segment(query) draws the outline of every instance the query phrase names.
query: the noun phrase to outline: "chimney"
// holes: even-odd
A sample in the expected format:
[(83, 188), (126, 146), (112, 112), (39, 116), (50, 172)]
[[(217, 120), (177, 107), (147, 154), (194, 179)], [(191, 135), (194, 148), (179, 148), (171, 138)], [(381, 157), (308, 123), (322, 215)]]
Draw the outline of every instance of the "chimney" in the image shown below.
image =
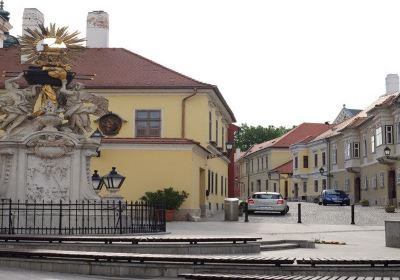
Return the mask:
[[(38, 29), (39, 25), (43, 25), (44, 23), (44, 15), (38, 9), (34, 8), (25, 8), (24, 11), (23, 15), (22, 32), (22, 36), (26, 34), (27, 34), (26, 29), (28, 28), (32, 30)], [(21, 56), (21, 63), (23, 63), (27, 60), (26, 56)]]
[(109, 18), (107, 13), (103, 11), (93, 11), (88, 13), (87, 20), (86, 47), (91, 48), (108, 48), (109, 44)]
[(386, 77), (386, 94), (390, 94), (394, 93), (399, 92), (399, 78), (398, 74), (388, 74)]

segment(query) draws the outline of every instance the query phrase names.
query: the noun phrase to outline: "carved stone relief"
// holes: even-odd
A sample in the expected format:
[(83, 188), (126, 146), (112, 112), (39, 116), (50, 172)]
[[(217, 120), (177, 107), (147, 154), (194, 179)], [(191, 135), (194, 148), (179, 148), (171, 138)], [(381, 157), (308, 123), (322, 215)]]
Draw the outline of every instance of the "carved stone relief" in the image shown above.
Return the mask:
[(51, 134), (42, 135), (29, 141), (27, 144), (28, 149), (39, 157), (47, 159), (46, 158), (50, 159), (59, 158), (70, 152), (74, 149), (74, 143), (68, 139), (62, 137), (62, 136)]
[(65, 157), (54, 159), (42, 159), (35, 155), (29, 155), (27, 163), (28, 164), (27, 173), (27, 186), (26, 195), (27, 199), (33, 201), (33, 200), (40, 201), (44, 200), (47, 201), (51, 200), (55, 201), (60, 200), (69, 200), (69, 190), (71, 183), (71, 157)]

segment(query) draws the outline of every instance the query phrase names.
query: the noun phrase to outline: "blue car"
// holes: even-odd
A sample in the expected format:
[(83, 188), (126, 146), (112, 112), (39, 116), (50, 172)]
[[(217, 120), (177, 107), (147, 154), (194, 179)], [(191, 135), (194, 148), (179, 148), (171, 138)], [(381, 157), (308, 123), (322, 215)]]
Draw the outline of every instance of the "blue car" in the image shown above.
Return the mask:
[(326, 189), (328, 190), (323, 190), (320, 197), (320, 203), (318, 204), (326, 205), (331, 204), (350, 205), (350, 199), (348, 195), (344, 191), (332, 189)]

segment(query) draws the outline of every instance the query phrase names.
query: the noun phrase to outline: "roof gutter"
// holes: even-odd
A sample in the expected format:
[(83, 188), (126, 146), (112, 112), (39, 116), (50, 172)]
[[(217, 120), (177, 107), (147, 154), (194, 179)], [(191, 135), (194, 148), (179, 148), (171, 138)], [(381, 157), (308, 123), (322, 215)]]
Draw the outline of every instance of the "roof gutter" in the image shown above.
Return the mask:
[(182, 99), (181, 110), (182, 114), (181, 121), (181, 138), (185, 138), (185, 125), (186, 121), (185, 117), (186, 109), (186, 101), (190, 98), (196, 95), (197, 93), (197, 88), (194, 88), (193, 91), (193, 93), (186, 97)]

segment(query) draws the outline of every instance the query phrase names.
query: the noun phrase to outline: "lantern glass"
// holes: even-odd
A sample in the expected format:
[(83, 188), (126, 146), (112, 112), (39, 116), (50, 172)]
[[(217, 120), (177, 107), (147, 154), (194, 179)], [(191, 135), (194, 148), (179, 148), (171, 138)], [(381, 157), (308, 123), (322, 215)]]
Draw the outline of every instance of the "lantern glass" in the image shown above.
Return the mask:
[(385, 157), (386, 156), (390, 156), (391, 150), (389, 147), (386, 147), (384, 150)]
[(117, 173), (116, 168), (117, 167), (112, 167), (112, 169), (109, 174), (103, 177), (103, 180), (105, 184), (107, 189), (119, 189), (122, 185), (126, 177), (123, 176)]
[(92, 176), (92, 185), (93, 189), (98, 191), (101, 190), (102, 187), (104, 183), (103, 178), (98, 174), (98, 170), (94, 170), (94, 174)]

